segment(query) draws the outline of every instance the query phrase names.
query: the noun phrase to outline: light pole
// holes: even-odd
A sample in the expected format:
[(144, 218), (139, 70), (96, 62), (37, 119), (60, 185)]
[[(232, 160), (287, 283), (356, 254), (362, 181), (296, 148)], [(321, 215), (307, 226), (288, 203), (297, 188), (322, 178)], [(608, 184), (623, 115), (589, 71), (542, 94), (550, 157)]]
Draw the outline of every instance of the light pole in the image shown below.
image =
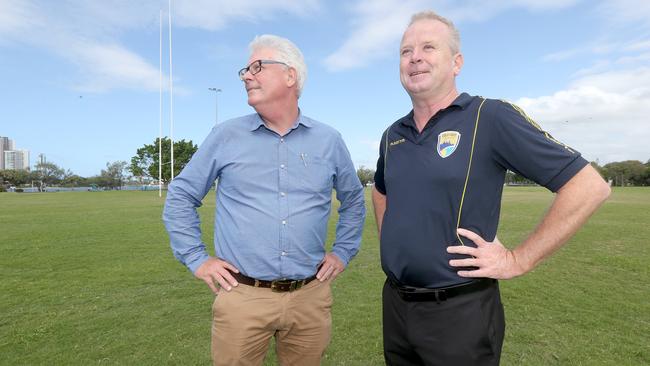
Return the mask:
[(219, 123), (218, 122), (218, 93), (222, 91), (222, 90), (217, 88), (211, 87), (208, 88), (208, 89), (215, 92), (215, 124)]

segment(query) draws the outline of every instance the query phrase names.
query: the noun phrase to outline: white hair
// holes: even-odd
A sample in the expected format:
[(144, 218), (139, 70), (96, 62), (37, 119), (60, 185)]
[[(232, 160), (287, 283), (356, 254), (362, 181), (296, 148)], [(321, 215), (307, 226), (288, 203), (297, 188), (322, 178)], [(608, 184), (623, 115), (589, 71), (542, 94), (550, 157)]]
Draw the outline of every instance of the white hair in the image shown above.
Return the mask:
[(252, 53), (259, 49), (265, 48), (274, 50), (276, 59), (275, 61), (279, 61), (285, 63), (296, 70), (297, 76), (297, 91), (298, 97), (300, 96), (307, 77), (307, 67), (305, 63), (303, 55), (297, 46), (289, 40), (278, 36), (265, 34), (254, 38), (249, 45), (249, 50)]
[(446, 18), (439, 15), (433, 11), (428, 10), (426, 11), (422, 11), (415, 14), (411, 17), (411, 20), (407, 28), (416, 22), (420, 20), (435, 20), (441, 22), (447, 26), (451, 35), (449, 41), (449, 46), (453, 54), (459, 53), (461, 44), (459, 31), (452, 22)]

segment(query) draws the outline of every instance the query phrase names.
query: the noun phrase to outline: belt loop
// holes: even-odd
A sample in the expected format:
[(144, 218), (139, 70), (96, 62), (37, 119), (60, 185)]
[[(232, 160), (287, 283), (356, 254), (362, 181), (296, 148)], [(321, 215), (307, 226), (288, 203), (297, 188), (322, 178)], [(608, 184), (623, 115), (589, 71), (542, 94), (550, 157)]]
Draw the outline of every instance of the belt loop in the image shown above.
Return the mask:
[(436, 293), (437, 295), (437, 299), (439, 299), (439, 301), (446, 301), (447, 299), (447, 291), (445, 290), (441, 290)]

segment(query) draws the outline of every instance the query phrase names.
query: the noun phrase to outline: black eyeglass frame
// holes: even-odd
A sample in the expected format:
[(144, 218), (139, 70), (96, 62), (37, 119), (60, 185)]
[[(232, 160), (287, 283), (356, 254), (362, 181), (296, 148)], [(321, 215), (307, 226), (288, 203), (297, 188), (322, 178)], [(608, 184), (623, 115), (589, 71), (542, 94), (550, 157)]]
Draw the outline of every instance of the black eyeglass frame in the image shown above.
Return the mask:
[[(259, 59), (261, 60), (256, 60), (252, 62), (247, 66), (239, 70), (238, 73), (240, 80), (244, 81), (244, 77), (245, 73), (250, 71), (251, 75), (255, 75), (262, 71), (262, 65), (267, 64), (280, 64), (285, 66), (290, 67), (289, 65), (285, 63), (280, 61), (270, 60), (265, 60)], [(254, 71), (255, 68), (258, 71)]]

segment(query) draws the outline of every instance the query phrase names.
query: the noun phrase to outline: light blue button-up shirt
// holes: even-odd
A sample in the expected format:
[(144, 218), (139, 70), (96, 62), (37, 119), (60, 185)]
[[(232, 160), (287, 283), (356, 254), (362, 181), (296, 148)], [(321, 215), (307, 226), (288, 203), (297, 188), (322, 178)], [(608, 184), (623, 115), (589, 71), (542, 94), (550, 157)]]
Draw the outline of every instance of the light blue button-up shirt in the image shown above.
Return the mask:
[(325, 254), (325, 244), (333, 188), (340, 203), (336, 236), (332, 250), (346, 265), (356, 254), (360, 245), (365, 213), (363, 190), (347, 149), (339, 133), (332, 128), (300, 114), (290, 131), (284, 137), (267, 128), (258, 113), (217, 124), (186, 166), (169, 186), (163, 217), (175, 257), (193, 272), (209, 257), (202, 239), (197, 208), (218, 177), (214, 242), (216, 256), (232, 264), (247, 276), (264, 280), (305, 278), (314, 275)]

